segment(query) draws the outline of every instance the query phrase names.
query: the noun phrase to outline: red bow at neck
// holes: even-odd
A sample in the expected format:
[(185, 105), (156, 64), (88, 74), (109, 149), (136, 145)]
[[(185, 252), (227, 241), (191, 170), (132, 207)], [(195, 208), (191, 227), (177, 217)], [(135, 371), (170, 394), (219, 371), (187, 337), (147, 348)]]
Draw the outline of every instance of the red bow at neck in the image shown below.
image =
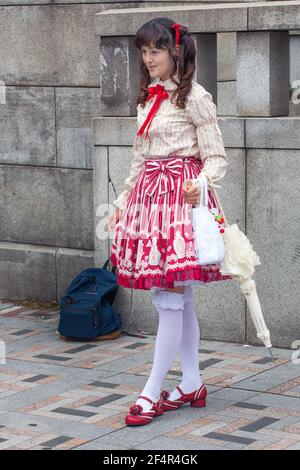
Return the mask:
[(152, 87), (148, 87), (148, 89), (149, 93), (146, 101), (150, 100), (152, 97), (156, 95), (156, 99), (153, 105), (148, 114), (146, 119), (143, 124), (136, 135), (141, 136), (147, 126), (146, 136), (145, 134), (145, 141), (148, 137), (148, 132), (152, 121), (156, 112), (160, 106), (161, 102), (170, 95), (168, 93), (165, 89), (163, 85), (157, 84), (156, 86)]

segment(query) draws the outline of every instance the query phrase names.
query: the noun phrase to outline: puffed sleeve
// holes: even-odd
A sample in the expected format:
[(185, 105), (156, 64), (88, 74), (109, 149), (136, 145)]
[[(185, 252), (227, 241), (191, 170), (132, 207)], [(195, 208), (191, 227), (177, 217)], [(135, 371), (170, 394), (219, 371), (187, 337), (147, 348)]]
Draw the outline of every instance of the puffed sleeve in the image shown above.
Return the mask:
[(212, 180), (213, 183), (224, 177), (227, 171), (228, 162), (225, 150), (222, 135), (218, 123), (217, 108), (213, 101), (212, 96), (209, 92), (204, 93), (204, 94), (197, 90), (191, 98), (189, 104), (189, 114), (192, 121), (196, 128), (197, 139), (199, 151), (203, 162), (203, 168), (202, 170), (208, 178)]
[(140, 150), (140, 139), (136, 134), (132, 148), (133, 152), (133, 158), (130, 170), (129, 175), (125, 180), (122, 189), (122, 191), (116, 200), (112, 201), (114, 205), (122, 210), (123, 210), (126, 204), (127, 199), (129, 195), (133, 189), (144, 164), (144, 159), (141, 155)]

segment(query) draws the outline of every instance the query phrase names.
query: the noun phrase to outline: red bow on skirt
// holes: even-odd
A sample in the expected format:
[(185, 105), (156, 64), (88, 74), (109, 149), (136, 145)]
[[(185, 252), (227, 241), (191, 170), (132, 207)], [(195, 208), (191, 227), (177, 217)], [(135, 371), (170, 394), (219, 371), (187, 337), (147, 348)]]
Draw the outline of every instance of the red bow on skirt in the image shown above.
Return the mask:
[(146, 169), (145, 168), (146, 176), (146, 180), (145, 191), (151, 198), (157, 190), (159, 195), (169, 192), (175, 189), (175, 180), (179, 177), (183, 170), (183, 158), (174, 158), (167, 162), (159, 160), (155, 161), (153, 160), (145, 161)]

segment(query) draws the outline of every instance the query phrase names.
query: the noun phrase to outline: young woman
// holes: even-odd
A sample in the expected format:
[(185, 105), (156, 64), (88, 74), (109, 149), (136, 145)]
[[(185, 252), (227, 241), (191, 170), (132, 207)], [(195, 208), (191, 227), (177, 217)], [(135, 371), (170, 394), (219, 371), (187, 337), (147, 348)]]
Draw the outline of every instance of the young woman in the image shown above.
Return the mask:
[[(141, 77), (137, 111), (138, 132), (133, 143), (134, 157), (129, 175), (125, 180), (124, 190), (114, 202), (117, 210), (108, 218), (108, 228), (115, 228), (110, 259), (116, 270), (118, 284), (126, 288), (151, 290), (153, 303), (159, 313), (159, 324), (156, 338), (153, 367), (149, 378), (138, 400), (131, 407), (124, 421), (128, 425), (146, 424), (165, 411), (175, 409), (189, 401), (191, 406), (205, 406), (207, 391), (201, 379), (198, 362), (198, 346), (200, 331), (192, 300), (192, 285), (231, 279), (229, 275), (221, 275), (218, 265), (200, 265), (197, 259), (192, 226), (192, 209), (199, 200), (198, 180), (200, 172), (204, 172), (210, 185), (225, 176), (228, 163), (220, 130), (217, 122), (216, 107), (209, 92), (194, 80), (196, 48), (188, 28), (167, 18), (155, 18), (142, 26), (136, 33), (135, 44), (140, 52), (140, 65)], [(171, 394), (167, 391), (160, 392), (161, 385), (178, 350), (183, 373), (181, 382)], [(209, 209), (219, 208), (209, 189)]]

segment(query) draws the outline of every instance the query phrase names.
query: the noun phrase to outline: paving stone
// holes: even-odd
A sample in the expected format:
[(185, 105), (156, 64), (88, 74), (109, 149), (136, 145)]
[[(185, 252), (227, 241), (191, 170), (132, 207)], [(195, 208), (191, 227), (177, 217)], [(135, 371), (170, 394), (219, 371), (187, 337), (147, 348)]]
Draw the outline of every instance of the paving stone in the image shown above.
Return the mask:
[(205, 437), (209, 437), (210, 439), (214, 439), (227, 441), (235, 443), (248, 445), (255, 441), (255, 439), (251, 439), (238, 436), (230, 435), (222, 434), (224, 433), (211, 432), (204, 436)]
[(264, 405), (260, 405), (253, 403), (239, 402), (233, 405), (239, 408), (247, 409), (251, 409), (262, 410), (268, 407)]
[(111, 395), (89, 403), (87, 403), (88, 406), (99, 407), (106, 403), (109, 403), (113, 401), (118, 400), (121, 398), (124, 398), (124, 395), (126, 398), (126, 395), (117, 394), (113, 394)]
[(278, 436), (273, 436), (275, 435), (265, 433), (263, 434), (259, 432), (254, 433), (252, 432), (243, 431), (239, 429), (238, 429), (234, 431), (234, 435), (237, 436), (246, 438), (251, 439), (256, 439), (255, 443), (251, 444), (248, 444), (252, 447), (250, 448), (255, 448), (254, 444), (257, 443), (256, 449), (257, 448), (259, 448), (259, 444), (260, 442), (264, 442), (266, 446), (267, 445), (272, 444), (276, 442), (278, 442)]
[(267, 370), (247, 379), (241, 381), (235, 384), (235, 387), (242, 389), (249, 389), (261, 391), (266, 391), (276, 386), (284, 383), (292, 379), (299, 377), (299, 371), (297, 367), (291, 363), (281, 365), (277, 366), (275, 370), (273, 369)]
[(272, 424), (280, 420), (273, 418), (268, 417), (264, 417), (254, 422), (239, 429), (244, 431), (253, 432), (257, 431), (263, 428), (269, 426), (267, 425)]
[(280, 419), (272, 424), (268, 425), (268, 429), (281, 430), (286, 427), (293, 425), (293, 427), (297, 428), (298, 426), (299, 430), (299, 436), (300, 434), (300, 421), (299, 416), (287, 416), (285, 417)]
[(84, 411), (80, 410), (64, 408), (63, 407), (61, 408), (57, 408), (51, 411), (54, 413), (60, 413), (70, 415), (85, 417), (89, 417), (94, 415), (94, 413)]
[(85, 345), (69, 350), (67, 350), (63, 353), (68, 354), (75, 354), (84, 351), (92, 349), (96, 347), (96, 345)]
[(273, 362), (271, 361), (273, 360), (269, 357), (266, 357), (262, 358), (256, 361), (253, 361), (254, 364), (265, 364)]
[[(21, 413), (8, 413), (5, 415), (0, 415), (0, 419), (2, 426), (4, 423), (6, 428), (14, 428), (25, 432), (29, 429), (33, 429), (40, 433), (56, 434), (58, 436), (74, 436), (76, 433), (76, 437), (86, 439), (93, 439), (98, 438), (103, 435), (111, 433), (111, 428), (106, 428), (91, 424), (81, 422), (79, 426), (74, 426), (74, 421), (63, 420), (55, 418), (55, 414), (52, 418), (49, 417), (33, 415)], [(37, 424), (33, 428), (30, 424)]]
[(17, 331), (13, 333), (13, 335), (20, 336), (28, 333), (34, 331), (29, 329), (25, 329), (23, 330)]
[[(220, 450), (220, 447), (206, 444), (206, 443), (200, 444), (202, 443), (188, 441), (183, 439), (172, 439), (165, 436), (161, 436), (161, 437), (150, 440), (142, 444), (132, 447), (133, 449), (146, 450), (206, 450)], [(197, 463), (201, 463), (201, 459), (200, 461)]]
[(124, 346), (124, 348), (131, 349), (136, 349), (142, 346), (144, 346), (144, 343), (135, 343), (130, 345)]
[(127, 447), (123, 447), (119, 445), (113, 445), (105, 443), (100, 442), (98, 439), (96, 439), (92, 441), (80, 446), (73, 448), (73, 450), (123, 450), (128, 449)]
[[(18, 371), (20, 370), (24, 372), (41, 373), (50, 372), (46, 375), (62, 374), (66, 376), (78, 373), (79, 372), (77, 367), (73, 367), (69, 365), (62, 364), (43, 363), (24, 361), (17, 359), (12, 359), (8, 358), (7, 363), (5, 367), (11, 369)], [(98, 370), (97, 376), (114, 376), (114, 373)], [(94, 374), (90, 374), (90, 371), (85, 371), (93, 378)], [(2, 369), (0, 364), (0, 374)]]
[(210, 359), (203, 361), (199, 363), (199, 366), (201, 370), (205, 370), (204, 369), (216, 364), (220, 362), (222, 362), (222, 360), (216, 359)]
[(216, 398), (222, 399), (233, 400), (233, 401), (238, 400), (241, 404), (243, 407), (243, 402), (240, 402), (240, 400), (245, 400), (249, 398), (253, 397), (258, 393), (254, 391), (242, 390), (238, 390), (230, 388), (225, 388), (227, 389), (222, 389), (213, 393), (213, 397)]
[(47, 359), (57, 361), (68, 361), (71, 359), (67, 357), (66, 357), (51, 355), (41, 354), (33, 357)]
[(96, 387), (103, 387), (112, 388), (117, 386), (120, 384), (109, 382), (100, 381), (91, 382), (91, 383), (87, 385), (90, 385)]
[(50, 376), (47, 375), (39, 374), (39, 375), (26, 379), (22, 380), (25, 382), (30, 382), (30, 383), (39, 381)]
[(40, 445), (44, 447), (54, 447), (60, 444), (62, 444), (72, 439), (73, 438), (65, 436), (61, 436), (59, 437), (46, 442), (41, 443)]
[(153, 350), (149, 351), (145, 351), (134, 354), (134, 362), (132, 354), (128, 357), (119, 359), (114, 359), (100, 366), (96, 367), (96, 369), (111, 371), (122, 372), (126, 371), (130, 368), (134, 367), (143, 366), (145, 362), (152, 361), (153, 359)]
[(279, 395), (263, 393), (256, 395), (253, 399), (249, 399), (249, 403), (253, 401), (257, 404), (262, 404), (266, 406), (272, 406), (280, 408), (284, 408), (288, 410), (292, 409), (296, 411), (300, 411), (300, 398), (291, 397)]

